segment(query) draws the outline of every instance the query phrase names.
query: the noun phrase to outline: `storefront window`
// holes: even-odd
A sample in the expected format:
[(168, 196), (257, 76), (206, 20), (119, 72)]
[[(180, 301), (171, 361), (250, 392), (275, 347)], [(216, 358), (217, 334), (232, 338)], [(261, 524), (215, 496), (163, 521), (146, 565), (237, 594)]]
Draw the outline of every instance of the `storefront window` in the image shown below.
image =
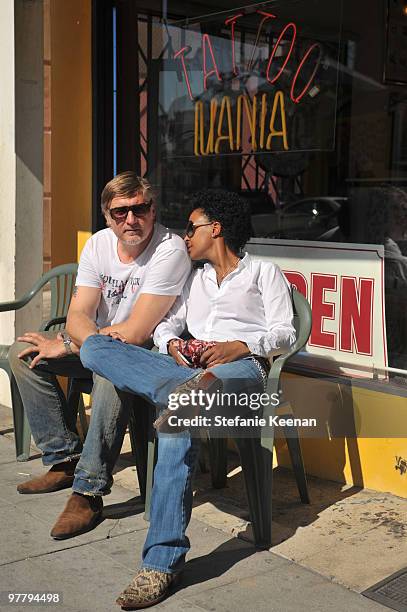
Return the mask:
[[(183, 15), (174, 1), (166, 3), (166, 23), (160, 10), (151, 17), (147, 8), (138, 14), (138, 38), (143, 50), (138, 59), (139, 83), (148, 83), (140, 89), (141, 168), (157, 186), (161, 203), (161, 222), (180, 231), (188, 215), (190, 193), (203, 188), (218, 187), (240, 192), (251, 202), (253, 249), (262, 247), (284, 245), (283, 269), (306, 291), (319, 325), (309, 342), (328, 354), (332, 350), (339, 351), (332, 359), (365, 363), (369, 374), (405, 384), (407, 367), (407, 95), (407, 17), (400, 2), (342, 2), (328, 3), (320, 1), (272, 2), (240, 8), (233, 2), (224, 0), (215, 4), (189, 3)], [(304, 253), (311, 255), (307, 272), (300, 266)]]

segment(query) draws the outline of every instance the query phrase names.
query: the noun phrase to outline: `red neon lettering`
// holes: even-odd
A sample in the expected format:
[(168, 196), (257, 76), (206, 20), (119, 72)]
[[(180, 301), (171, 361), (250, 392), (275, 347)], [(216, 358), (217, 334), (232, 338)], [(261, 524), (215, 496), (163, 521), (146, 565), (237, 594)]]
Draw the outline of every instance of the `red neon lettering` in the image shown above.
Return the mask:
[(242, 14), (244, 13), (239, 13), (225, 20), (225, 25), (227, 25), (231, 24), (231, 33), (232, 55), (232, 64), (233, 74), (237, 75), (238, 71), (236, 66), (235, 51), (235, 28), (236, 20), (244, 15)]
[(312, 314), (313, 322), (310, 340), (310, 344), (325, 348), (330, 348), (334, 349), (336, 345), (336, 333), (324, 331), (323, 328), (324, 319), (334, 319), (335, 311), (335, 303), (325, 301), (325, 291), (336, 291), (336, 283), (337, 279), (335, 275), (330, 275), (312, 274)]
[(373, 306), (373, 297), (374, 279), (366, 278), (358, 279), (351, 277), (342, 277), (341, 282), (341, 297), (340, 334), (340, 349), (352, 353), (355, 347), (357, 353), (372, 355), (372, 328)]
[(284, 271), (283, 272), (289, 283), (295, 286), (295, 288), (307, 298), (307, 282), (305, 277), (301, 273), (292, 271)]
[[(292, 21), (285, 26), (277, 40), (273, 48), (268, 64), (266, 72), (266, 77), (269, 83), (272, 84), (278, 80), (284, 70), (286, 65), (289, 60), (292, 53), (293, 47), (295, 43), (296, 35), (297, 31), (296, 26)], [(274, 57), (276, 52), (283, 37), (285, 33), (290, 27), (293, 29), (293, 34), (291, 44), (286, 58), (276, 76), (275, 76), (270, 81), (269, 74), (270, 68)]]
[(184, 75), (185, 77), (188, 93), (191, 100), (193, 100), (193, 96), (192, 93), (189, 79), (185, 63), (185, 53), (190, 51), (192, 47), (188, 46), (185, 46), (177, 52), (175, 53), (174, 58), (175, 59), (176, 59), (180, 58)]
[[(221, 79), (215, 59), (209, 35), (204, 33), (202, 40), (203, 52), (203, 61), (204, 83), (204, 89), (207, 90), (207, 80), (211, 75), (215, 73), (219, 82)], [(206, 63), (206, 44), (207, 44), (214, 68), (207, 72)]]
[[(291, 99), (295, 103), (299, 103), (299, 102), (308, 90), (315, 75), (318, 69), (322, 53), (321, 47), (318, 43), (314, 43), (307, 51), (301, 61), (297, 69), (292, 82), (290, 94)], [(295, 97), (294, 91), (295, 85), (300, 72), (309, 56), (315, 47), (318, 47), (319, 51), (318, 59), (317, 59), (315, 67), (307, 83), (299, 95)]]
[(257, 13), (263, 16), (263, 18), (260, 22), (257, 33), (255, 42), (251, 56), (247, 65), (247, 70), (250, 70), (252, 66), (255, 52), (257, 48), (262, 28), (263, 28), (263, 24), (269, 19), (272, 19), (277, 17), (273, 14), (268, 13), (263, 11), (257, 10)]

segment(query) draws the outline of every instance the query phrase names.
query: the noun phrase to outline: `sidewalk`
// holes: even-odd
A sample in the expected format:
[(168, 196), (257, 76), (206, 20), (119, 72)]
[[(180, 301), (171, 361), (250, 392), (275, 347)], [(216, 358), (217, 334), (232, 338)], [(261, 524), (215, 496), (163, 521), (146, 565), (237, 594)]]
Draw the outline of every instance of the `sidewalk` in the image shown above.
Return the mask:
[[(2, 484), (0, 499), (1, 524), (0, 543), (0, 592), (61, 593), (64, 601), (57, 608), (67, 612), (84, 612), (89, 610), (108, 611), (120, 610), (114, 603), (116, 597), (134, 575), (147, 528), (139, 499), (128, 489), (116, 484), (111, 495), (106, 499), (105, 520), (92, 532), (70, 540), (57, 542), (50, 538), (49, 531), (56, 517), (63, 507), (69, 491), (37, 496), (21, 496), (16, 491), (16, 485), (29, 475), (42, 473), (40, 458), (19, 464), (15, 462), (13, 441), (8, 433), (0, 436), (0, 480)], [(197, 610), (232, 612), (243, 609), (247, 611), (296, 612), (307, 610), (326, 612), (344, 610), (357, 612), (383, 610), (387, 609), (355, 592), (287, 559), (268, 551), (256, 552), (250, 543), (227, 533), (227, 525), (223, 530), (214, 527), (197, 518), (195, 510), (188, 532), (192, 545), (182, 584), (175, 594), (155, 609), (192, 611)], [(3, 605), (0, 609), (26, 611), (31, 605)], [(35, 604), (36, 608), (52, 608), (58, 604), (43, 605)]]

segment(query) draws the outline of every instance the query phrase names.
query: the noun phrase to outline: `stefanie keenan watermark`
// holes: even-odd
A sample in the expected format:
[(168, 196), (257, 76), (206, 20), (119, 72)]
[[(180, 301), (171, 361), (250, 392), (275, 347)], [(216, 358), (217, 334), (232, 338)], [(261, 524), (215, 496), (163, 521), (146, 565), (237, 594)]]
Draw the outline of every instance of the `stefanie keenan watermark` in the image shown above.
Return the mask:
[(197, 415), (192, 417), (179, 417), (175, 414), (168, 417), (168, 422), (169, 426), (174, 427), (182, 426), (186, 428), (193, 427), (202, 427), (206, 428), (211, 427), (264, 427), (268, 426), (293, 427), (317, 427), (317, 420), (314, 418), (300, 418), (274, 415), (270, 415), (266, 418), (256, 415), (252, 417), (246, 417), (238, 415), (231, 417), (217, 415), (213, 417), (201, 415)]
[(312, 428), (317, 427), (317, 418), (298, 418), (290, 415), (260, 414), (253, 414), (248, 411), (260, 411), (271, 406), (273, 410), (280, 404), (280, 398), (278, 393), (269, 394), (265, 392), (261, 393), (250, 393), (246, 392), (232, 393), (218, 391), (214, 393), (207, 393), (202, 390), (193, 390), (188, 392), (170, 394), (168, 400), (168, 408), (175, 413), (168, 418), (168, 426), (176, 428), (223, 428), (254, 429), (268, 427), (299, 427)]

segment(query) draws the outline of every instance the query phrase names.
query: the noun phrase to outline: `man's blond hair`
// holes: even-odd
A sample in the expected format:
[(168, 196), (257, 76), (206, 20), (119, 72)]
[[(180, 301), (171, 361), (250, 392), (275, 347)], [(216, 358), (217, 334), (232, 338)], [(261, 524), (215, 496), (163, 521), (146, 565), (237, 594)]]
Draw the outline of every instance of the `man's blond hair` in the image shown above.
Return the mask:
[(139, 194), (143, 195), (145, 201), (150, 201), (154, 196), (150, 183), (146, 179), (139, 177), (134, 171), (126, 171), (116, 175), (112, 180), (107, 183), (102, 192), (101, 197), (101, 205), (102, 213), (105, 214), (110, 207), (112, 200), (117, 197), (131, 198)]

